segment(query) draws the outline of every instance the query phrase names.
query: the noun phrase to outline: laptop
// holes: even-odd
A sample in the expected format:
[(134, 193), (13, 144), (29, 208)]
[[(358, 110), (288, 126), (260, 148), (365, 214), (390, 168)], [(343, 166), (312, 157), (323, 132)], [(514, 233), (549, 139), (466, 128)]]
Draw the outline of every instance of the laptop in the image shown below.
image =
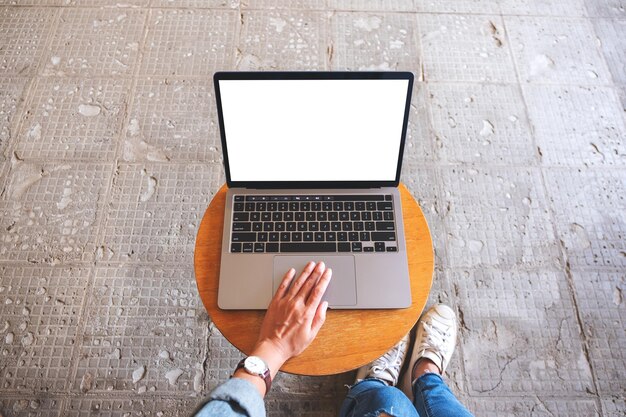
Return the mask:
[(411, 292), (400, 195), (398, 189), (414, 76), (409, 72), (218, 72), (213, 75), (227, 186), (218, 295), (218, 306), (222, 309), (266, 309), (285, 273), (292, 267), (299, 273), (309, 261), (322, 261), (333, 270), (332, 280), (324, 296), (332, 309), (393, 309), (411, 307)]

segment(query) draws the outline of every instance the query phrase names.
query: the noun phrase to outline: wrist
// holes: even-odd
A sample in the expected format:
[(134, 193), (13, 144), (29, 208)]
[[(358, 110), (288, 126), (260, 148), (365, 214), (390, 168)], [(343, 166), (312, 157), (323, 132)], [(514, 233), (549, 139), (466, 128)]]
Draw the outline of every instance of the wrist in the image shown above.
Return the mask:
[(259, 356), (266, 364), (270, 371), (272, 379), (273, 379), (282, 366), (289, 358), (289, 357), (280, 346), (268, 340), (258, 341), (249, 356)]

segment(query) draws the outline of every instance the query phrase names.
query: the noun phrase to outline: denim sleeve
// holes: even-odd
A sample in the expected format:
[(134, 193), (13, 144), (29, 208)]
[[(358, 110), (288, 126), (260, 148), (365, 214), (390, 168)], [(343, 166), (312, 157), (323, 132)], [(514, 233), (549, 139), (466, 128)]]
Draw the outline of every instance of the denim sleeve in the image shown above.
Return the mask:
[(265, 417), (266, 413), (263, 399), (254, 385), (245, 380), (237, 378), (232, 378), (215, 388), (209, 395), (208, 401), (197, 411), (194, 417)]

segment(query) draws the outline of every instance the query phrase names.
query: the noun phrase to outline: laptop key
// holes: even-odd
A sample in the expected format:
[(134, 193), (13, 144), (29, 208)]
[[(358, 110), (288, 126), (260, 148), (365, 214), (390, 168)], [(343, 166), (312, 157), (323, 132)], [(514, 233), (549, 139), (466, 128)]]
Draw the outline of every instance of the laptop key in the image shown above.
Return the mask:
[(359, 240), (359, 236), (358, 232), (349, 232), (348, 235), (349, 240), (352, 241), (357, 241)]
[(323, 232), (315, 232), (314, 235), (315, 241), (324, 241), (325, 236)]
[(233, 208), (234, 211), (244, 211), (244, 203), (234, 203)]
[(278, 252), (279, 250), (279, 244), (277, 243), (268, 243), (264, 246), (266, 246), (266, 252)]
[(280, 252), (337, 252), (337, 246), (335, 243), (327, 242), (305, 242), (301, 243), (280, 243)]
[(236, 222), (245, 222), (249, 221), (249, 213), (245, 212), (237, 212), (233, 213), (233, 221)]
[(253, 251), (253, 243), (244, 243), (243, 246), (243, 252), (246, 253), (252, 253)]
[(339, 222), (332, 222), (331, 225), (331, 230), (334, 231), (340, 231), (341, 229), (341, 223)]
[(339, 253), (340, 252), (350, 252), (351, 247), (350, 243), (345, 242), (341, 242), (337, 244)]
[(302, 232), (293, 232), (291, 235), (291, 240), (295, 242), (303, 241), (302, 240)]
[(263, 229), (263, 223), (259, 222), (256, 222), (252, 223), (252, 230), (255, 231), (262, 231)]
[(240, 243), (231, 243), (231, 252), (233, 253), (237, 253), (242, 251), (242, 244)]
[(395, 232), (371, 232), (371, 239), (377, 241), (394, 241), (396, 240), (396, 236)]
[(326, 237), (326, 241), (335, 241), (337, 237), (335, 232), (326, 232), (325, 237)]
[(353, 229), (352, 223), (350, 222), (343, 222), (342, 225), (342, 230), (345, 231), (352, 231)]
[(290, 241), (290, 233), (288, 232), (282, 232), (280, 235), (280, 240), (284, 242), (286, 242)]
[(276, 222), (274, 225), (274, 229), (279, 232), (284, 231), (286, 227), (285, 226), (285, 222)]
[(234, 222), (233, 224), (232, 231), (236, 232), (247, 231), (251, 231), (252, 227), (252, 224), (247, 222)]
[(254, 246), (254, 252), (257, 253), (262, 253), (266, 250), (265, 249), (264, 243), (255, 243)]
[(384, 231), (395, 230), (395, 227), (393, 222), (376, 222), (376, 230), (379, 231)]
[(283, 213), (281, 212), (273, 212), (272, 215), (272, 220), (275, 221), (282, 221), (283, 219)]
[(257, 240), (256, 237), (256, 233), (254, 232), (240, 232), (236, 233), (233, 233), (231, 237), (231, 241), (234, 242), (254, 242)]
[(251, 212), (250, 215), (250, 221), (259, 221), (260, 219), (260, 213), (258, 212)]
[(364, 248), (363, 246), (363, 251), (366, 252), (374, 252), (374, 247), (370, 246), (365, 246)]
[(341, 242), (346, 242), (348, 240), (347, 233), (345, 232), (338, 232), (337, 235), (337, 240)]
[(375, 242), (375, 251), (378, 252), (384, 252), (385, 250), (385, 246), (384, 242)]
[(310, 222), (308, 225), (308, 230), (310, 231), (314, 231), (314, 232), (319, 230), (319, 223), (317, 222)]
[(267, 212), (263, 212), (261, 215), (261, 220), (265, 222), (270, 221), (271, 221), (271, 213)]
[(268, 238), (268, 233), (266, 232), (259, 232), (257, 235), (257, 241), (260, 242), (267, 242)]
[(360, 242), (352, 242), (351, 246), (352, 252), (362, 252), (362, 243)]
[(388, 246), (387, 248), (386, 246), (386, 251), (389, 252), (397, 252), (397, 247), (393, 246)]
[(377, 204), (377, 208), (379, 211), (392, 210), (393, 208), (393, 207), (391, 202), (384, 201), (386, 202), (378, 202)]
[(254, 211), (255, 209), (255, 203), (249, 202), (251, 203), (245, 203), (245, 211)]
[(279, 233), (277, 232), (271, 232), (273, 233), (269, 233), (269, 241), (271, 242), (275, 242), (279, 241)]
[(371, 231), (375, 230), (375, 222), (367, 221), (369, 222), (365, 222), (365, 230), (367, 231)]
[(370, 232), (360, 232), (359, 236), (359, 240), (362, 241), (370, 241)]
[(286, 230), (289, 231), (296, 231), (296, 226), (297, 228), (296, 222), (287, 222), (286, 227), (287, 225)]
[(311, 232), (304, 232), (303, 235), (303, 240), (306, 241), (313, 241), (313, 233)]
[(359, 221), (353, 223), (354, 230), (359, 231), (363, 231), (364, 229), (364, 223)]
[(384, 212), (383, 215), (384, 220), (394, 220), (394, 216), (392, 211), (386, 211), (388, 212)]
[(305, 222), (298, 222), (297, 225), (297, 230), (300, 231), (307, 231), (307, 223)]
[(319, 229), (322, 231), (329, 231), (330, 229), (330, 223), (328, 222), (320, 222), (319, 225)]
[(244, 201), (244, 196), (240, 195), (235, 195), (234, 197), (234, 201), (239, 202)]
[(359, 211), (364, 211), (365, 209), (365, 203), (363, 202), (356, 202), (355, 205), (355, 209)]

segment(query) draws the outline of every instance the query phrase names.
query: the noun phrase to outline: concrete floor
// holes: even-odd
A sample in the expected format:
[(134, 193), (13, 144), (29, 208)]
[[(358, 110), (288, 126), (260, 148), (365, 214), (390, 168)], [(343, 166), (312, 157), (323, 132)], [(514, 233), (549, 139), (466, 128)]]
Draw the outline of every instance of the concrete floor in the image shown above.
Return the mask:
[[(436, 248), (436, 276), (430, 302), (443, 301), (456, 308), (462, 328), (448, 377), (451, 387), (477, 416), (626, 416), (626, 121), (626, 3), (622, 0), (444, 0), (274, 0), (16, 0), (0, 0), (0, 411), (1, 416), (162, 416), (187, 415), (213, 387), (226, 379), (241, 355), (211, 325), (197, 294), (192, 265), (195, 236), (203, 211), (224, 180), (211, 77), (217, 69), (355, 70), (374, 69), (411, 70), (418, 76), (402, 178), (426, 212)], [(311, 379), (281, 374), (267, 401), (270, 416), (334, 416), (353, 374)]]

